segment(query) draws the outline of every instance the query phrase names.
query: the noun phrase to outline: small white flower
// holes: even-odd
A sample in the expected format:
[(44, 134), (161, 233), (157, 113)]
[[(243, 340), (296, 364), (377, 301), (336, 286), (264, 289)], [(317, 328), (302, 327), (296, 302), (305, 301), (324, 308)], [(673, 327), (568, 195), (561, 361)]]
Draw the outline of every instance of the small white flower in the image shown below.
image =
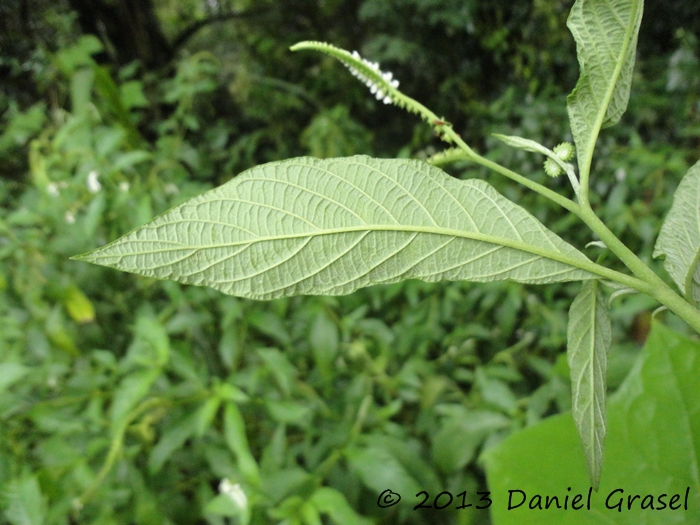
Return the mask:
[(87, 183), (88, 188), (91, 193), (95, 193), (99, 192), (102, 186), (98, 180), (98, 172), (94, 170), (88, 174)]
[(74, 214), (70, 211), (66, 211), (65, 215), (65, 219), (66, 223), (71, 224), (75, 223), (75, 219), (76, 221)]
[(164, 192), (168, 195), (173, 195), (179, 193), (179, 190), (176, 185), (172, 183), (167, 183), (164, 188)]
[(232, 484), (228, 478), (224, 478), (219, 485), (219, 492), (224, 495), (228, 496), (241, 510), (245, 510), (248, 504), (246, 496), (239, 483)]
[(54, 196), (58, 196), (60, 192), (59, 188), (57, 183), (53, 182), (49, 183), (47, 187), (47, 191), (50, 195)]
[[(379, 83), (363, 74), (351, 65), (345, 64), (350, 71), (352, 75), (362, 81), (370, 90), (370, 92), (376, 96), (377, 100), (381, 100), (386, 104), (393, 103), (390, 93), (385, 92), (384, 84)], [(393, 78), (392, 72), (384, 72), (380, 70), (378, 62), (371, 62), (361, 57), (357, 51), (353, 51), (351, 55), (355, 59), (361, 61), (366, 66), (379, 74), (385, 83), (395, 89), (399, 87), (399, 81)]]
[(128, 192), (128, 191), (130, 188), (129, 182), (123, 181), (119, 183), (119, 189), (123, 192)]
[(615, 176), (618, 182), (623, 182), (626, 178), (626, 171), (624, 168), (620, 167), (621, 168), (617, 168), (615, 172)]

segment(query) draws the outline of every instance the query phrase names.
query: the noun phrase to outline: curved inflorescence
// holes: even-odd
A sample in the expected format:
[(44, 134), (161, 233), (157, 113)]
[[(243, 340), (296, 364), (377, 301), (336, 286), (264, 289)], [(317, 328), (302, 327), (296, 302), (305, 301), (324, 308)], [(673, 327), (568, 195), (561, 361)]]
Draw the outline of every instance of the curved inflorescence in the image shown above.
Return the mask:
[(445, 132), (446, 127), (451, 127), (450, 123), (440, 118), (420, 103), (398, 91), (399, 81), (393, 78), (393, 73), (381, 71), (378, 63), (362, 58), (357, 51), (351, 53), (327, 43), (314, 41), (304, 41), (289, 48), (293, 51), (302, 50), (315, 50), (336, 58), (348, 68), (353, 75), (364, 83), (377, 98), (387, 104), (393, 104), (412, 113), (416, 113), (434, 128), (438, 136), (449, 142), (453, 141)]

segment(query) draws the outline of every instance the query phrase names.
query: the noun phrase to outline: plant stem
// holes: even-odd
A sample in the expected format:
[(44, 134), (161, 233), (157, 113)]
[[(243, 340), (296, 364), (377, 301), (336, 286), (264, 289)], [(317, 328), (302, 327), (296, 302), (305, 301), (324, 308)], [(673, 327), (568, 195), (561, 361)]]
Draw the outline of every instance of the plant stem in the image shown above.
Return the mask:
[(579, 215), (579, 205), (573, 201), (540, 184), (533, 181), (478, 154), (468, 146), (460, 136), (455, 132), (451, 126), (445, 125), (444, 133), (462, 149), (464, 150), (470, 160), (499, 173), (522, 185), (527, 187), (556, 203), (574, 214)]
[(606, 267), (596, 265), (596, 273), (612, 280), (629, 286), (656, 299), (690, 325), (696, 332), (700, 333), (700, 311), (678, 294), (644, 263), (615, 236), (591, 209), (587, 193), (587, 181), (582, 180), (578, 203), (572, 201), (547, 188), (524, 177), (474, 152), (450, 126), (445, 126), (444, 133), (466, 153), (469, 159), (509, 178), (535, 191), (573, 213), (582, 220), (629, 269), (636, 278), (606, 268), (606, 273), (599, 270)]
[(646, 265), (623, 243), (619, 240), (595, 214), (587, 203), (581, 205), (579, 217), (591, 228), (606, 245), (630, 270), (637, 277), (648, 285), (644, 292), (653, 297), (689, 324), (696, 332), (700, 333), (700, 311), (680, 296)]

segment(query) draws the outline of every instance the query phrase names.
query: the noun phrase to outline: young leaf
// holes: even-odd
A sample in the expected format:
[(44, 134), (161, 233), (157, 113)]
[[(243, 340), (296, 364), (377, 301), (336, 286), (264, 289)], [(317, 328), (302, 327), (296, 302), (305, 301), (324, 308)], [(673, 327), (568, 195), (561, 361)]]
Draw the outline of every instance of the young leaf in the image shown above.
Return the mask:
[(537, 284), (594, 278), (595, 265), (581, 253), (546, 228), (529, 213), (497, 193), (490, 185), (480, 180), (459, 181), (423, 161), (412, 160), (381, 160), (363, 156), (332, 159), (299, 158), (257, 166), (227, 183), (178, 206), (114, 242), (77, 258), (90, 262), (161, 279), (174, 279), (188, 284), (207, 285), (228, 294), (259, 299), (305, 294), (345, 295), (361, 287), (415, 278), (432, 282), (442, 280), (468, 280), (480, 282), (507, 280)]
[(606, 425), (605, 420), (607, 354), (611, 339), (611, 325), (604, 297), (600, 289), (599, 281), (591, 280), (583, 283), (582, 288), (570, 307), (567, 335), (568, 339), (567, 350), (572, 390), (572, 412), (584, 450), (591, 484), (597, 492), (602, 469)]
[(653, 254), (654, 257), (665, 255), (664, 266), (687, 299), (696, 304), (700, 303), (700, 162), (697, 162), (683, 178), (674, 195), (673, 203), (661, 229)]
[(570, 13), (567, 24), (577, 44), (577, 52), (580, 69), (580, 77), (574, 90), (567, 98), (568, 112), (577, 152), (580, 173), (587, 178), (593, 151), (600, 129), (616, 124), (627, 107), (635, 58), (636, 43), (643, 10), (643, 0), (611, 0), (605, 1), (577, 0)]
[(559, 145), (552, 151), (533, 140), (515, 136), (510, 136), (499, 134), (491, 134), (496, 138), (508, 145), (525, 151), (544, 154), (547, 158), (544, 164), (544, 169), (547, 175), (551, 177), (557, 177), (563, 172), (567, 173), (576, 194), (578, 194), (580, 186), (573, 167), (568, 161), (573, 157), (574, 149), (572, 145), (566, 142)]
[(525, 151), (539, 153), (548, 156), (553, 153), (549, 149), (545, 147), (533, 140), (516, 136), (512, 136), (494, 133), (493, 136), (508, 145), (515, 148), (524, 150)]

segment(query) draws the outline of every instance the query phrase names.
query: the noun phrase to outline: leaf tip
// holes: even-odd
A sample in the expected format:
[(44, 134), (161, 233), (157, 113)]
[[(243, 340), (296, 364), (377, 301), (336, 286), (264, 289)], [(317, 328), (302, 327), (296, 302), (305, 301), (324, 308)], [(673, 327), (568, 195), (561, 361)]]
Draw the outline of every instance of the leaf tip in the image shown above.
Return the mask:
[(77, 254), (70, 257), (68, 258), (71, 260), (86, 262), (93, 263), (94, 261), (93, 252), (94, 254), (95, 250), (87, 252), (81, 254)]

